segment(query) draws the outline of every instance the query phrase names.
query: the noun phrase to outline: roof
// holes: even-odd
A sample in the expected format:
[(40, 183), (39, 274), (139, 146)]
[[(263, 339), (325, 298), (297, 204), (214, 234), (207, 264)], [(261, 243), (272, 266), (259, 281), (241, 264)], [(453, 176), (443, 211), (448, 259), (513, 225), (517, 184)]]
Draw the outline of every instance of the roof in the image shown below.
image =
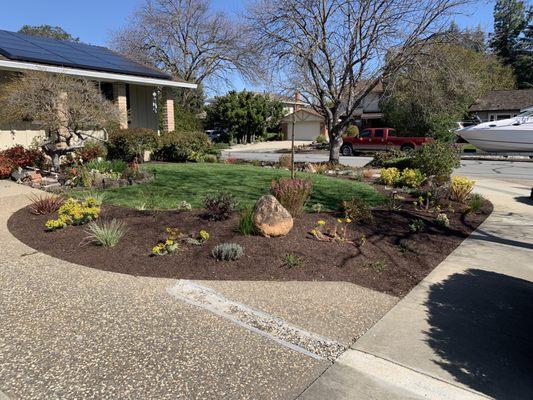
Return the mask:
[(14, 61), (39, 64), (39, 65), (63, 67), (113, 73), (152, 78), (163, 80), (172, 80), (172, 76), (152, 67), (144, 65), (129, 59), (104, 47), (29, 35), (0, 30), (0, 54), (9, 60)]
[(520, 110), (533, 105), (533, 89), (525, 89), (521, 90), (506, 90), (492, 91), (475, 102), (468, 110), (472, 112), (489, 111)]
[(289, 114), (282, 118), (282, 122), (291, 122), (294, 114), (308, 114), (309, 116), (318, 117), (317, 121), (320, 120), (324, 120), (324, 117), (313, 109), (309, 108), (301, 108), (296, 111)]

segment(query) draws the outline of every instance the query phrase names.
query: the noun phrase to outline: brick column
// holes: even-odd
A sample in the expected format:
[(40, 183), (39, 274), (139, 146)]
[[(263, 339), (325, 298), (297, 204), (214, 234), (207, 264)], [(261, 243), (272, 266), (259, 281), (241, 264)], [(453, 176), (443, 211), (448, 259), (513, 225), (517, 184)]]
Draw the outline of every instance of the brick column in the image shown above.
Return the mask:
[(162, 100), (163, 109), (162, 107), (163, 119), (163, 128), (164, 132), (171, 132), (175, 130), (174, 107), (174, 100), (172, 91), (168, 88), (163, 88), (162, 93)]
[(120, 129), (128, 129), (128, 109), (126, 91), (126, 84), (114, 82), (113, 85), (113, 95), (114, 99), (119, 111), (120, 117)]

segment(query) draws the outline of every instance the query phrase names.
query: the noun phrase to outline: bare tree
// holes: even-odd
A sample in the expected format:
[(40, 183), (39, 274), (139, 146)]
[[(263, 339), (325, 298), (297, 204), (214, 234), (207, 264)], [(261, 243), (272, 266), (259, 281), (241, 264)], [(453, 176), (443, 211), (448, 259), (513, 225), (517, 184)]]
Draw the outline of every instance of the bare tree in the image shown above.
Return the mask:
[(393, 76), (412, 60), (434, 34), (445, 29), (449, 23), (448, 18), (455, 9), (470, 0), (256, 0), (249, 8), (248, 16), (250, 28), (254, 33), (253, 41), (272, 63), (273, 69), (280, 71), (281, 79), (287, 87), (300, 91), (303, 97), (324, 117), (330, 140), (330, 162), (338, 163), (343, 134), (360, 107), (363, 100), (382, 79), (392, 80)]
[(44, 152), (52, 158), (54, 169), (58, 171), (60, 164), (60, 156), (64, 155), (80, 146), (80, 141), (90, 138), (99, 139), (92, 132), (105, 130), (111, 127), (118, 125), (119, 119), (118, 107), (108, 100), (104, 99), (95, 83), (87, 80), (60, 75), (56, 75), (42, 72), (29, 72), (22, 74), (14, 74), (12, 78), (2, 85), (0, 92), (0, 122), (9, 123), (25, 120), (34, 121), (46, 132), (46, 141), (43, 146)]
[[(146, 0), (144, 5), (133, 15), (127, 27), (114, 34), (113, 46), (120, 52), (142, 62), (156, 66), (182, 79), (209, 87), (229, 82), (230, 75), (234, 72), (238, 72), (251, 81), (259, 75), (260, 69), (246, 33), (242, 30), (246, 28), (231, 20), (224, 13), (211, 11), (209, 0)], [(186, 91), (182, 106), (187, 108), (188, 95), (194, 95), (193, 91)]]

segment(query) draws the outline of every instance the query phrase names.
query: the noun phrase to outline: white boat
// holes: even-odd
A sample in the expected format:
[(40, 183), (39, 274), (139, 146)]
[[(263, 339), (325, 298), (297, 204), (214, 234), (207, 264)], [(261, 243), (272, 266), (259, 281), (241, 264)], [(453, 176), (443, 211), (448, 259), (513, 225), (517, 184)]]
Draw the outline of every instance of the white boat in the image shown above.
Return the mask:
[(482, 123), (457, 130), (456, 134), (478, 148), (488, 152), (533, 152), (533, 107), (525, 110), (520, 114), (512, 118), (501, 120)]

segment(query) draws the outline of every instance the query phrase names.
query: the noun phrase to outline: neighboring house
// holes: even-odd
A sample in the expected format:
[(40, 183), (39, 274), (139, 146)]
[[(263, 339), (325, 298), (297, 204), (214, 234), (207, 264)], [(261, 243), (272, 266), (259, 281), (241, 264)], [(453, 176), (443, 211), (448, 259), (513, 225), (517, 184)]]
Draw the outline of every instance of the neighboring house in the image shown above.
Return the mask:
[(483, 122), (507, 119), (517, 115), (523, 110), (529, 107), (533, 106), (533, 89), (525, 89), (523, 90), (504, 90), (492, 91), (475, 102), (469, 109), (469, 113), (472, 115), (477, 115)]
[(302, 108), (310, 108), (311, 106), (310, 104), (301, 100), (298, 92), (293, 98), (277, 94), (271, 93), (261, 93), (268, 97), (272, 100), (276, 100), (282, 103), (283, 107), (283, 114), (284, 116), (288, 115), (292, 113), (296, 110)]
[[(195, 84), (176, 80), (171, 76), (156, 69), (137, 63), (106, 48), (79, 43), (32, 36), (0, 30), (0, 78), (13, 73), (28, 71), (40, 71), (84, 78), (97, 82), (103, 95), (114, 102), (121, 113), (121, 128), (149, 128), (157, 130), (159, 125), (157, 105), (158, 95), (163, 97), (163, 124), (165, 132), (174, 130), (174, 107), (170, 88), (196, 88)], [(0, 126), (0, 149), (19, 144), (27, 146), (35, 139), (44, 136), (44, 131), (40, 130), (37, 122), (22, 122), (9, 126)]]
[(377, 86), (373, 88), (371, 92), (362, 100), (361, 105), (356, 111), (356, 113), (352, 121), (361, 129), (367, 128), (384, 127), (383, 120), (384, 115), (380, 108), (380, 101), (383, 95), (384, 91), (381, 81)]
[(301, 108), (294, 112), (285, 116), (281, 121), (282, 136), (284, 140), (290, 140), (292, 137), (293, 127), (294, 125), (294, 139), (297, 141), (314, 141), (320, 135), (326, 135), (326, 130), (323, 116), (312, 109), (306, 108)]

